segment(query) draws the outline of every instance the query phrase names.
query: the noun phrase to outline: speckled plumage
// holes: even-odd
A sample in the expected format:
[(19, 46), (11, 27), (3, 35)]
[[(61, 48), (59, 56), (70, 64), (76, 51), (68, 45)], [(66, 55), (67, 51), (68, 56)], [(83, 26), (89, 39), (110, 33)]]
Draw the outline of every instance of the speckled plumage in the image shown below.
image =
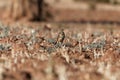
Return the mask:
[(63, 42), (65, 38), (65, 34), (63, 30), (61, 30), (58, 35), (57, 39), (57, 43), (63, 43)]

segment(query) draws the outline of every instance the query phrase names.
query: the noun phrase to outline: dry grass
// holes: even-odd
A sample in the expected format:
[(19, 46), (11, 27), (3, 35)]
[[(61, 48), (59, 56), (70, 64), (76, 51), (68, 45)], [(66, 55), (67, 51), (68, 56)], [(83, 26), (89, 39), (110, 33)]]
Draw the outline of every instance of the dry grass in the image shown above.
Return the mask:
[[(97, 80), (119, 80), (120, 72), (119, 73), (120, 67), (120, 35), (119, 28), (113, 27), (104, 27), (100, 27), (97, 25), (83, 25), (81, 26), (86, 26), (86, 28), (76, 26), (71, 24), (70, 25), (52, 24), (50, 26), (46, 25), (44, 26), (31, 28), (26, 26), (9, 27), (9, 28), (4, 26), (4, 25), (0, 26), (1, 32), (4, 36), (0, 37), (0, 66), (1, 64), (0, 71), (0, 79), (5, 80), (39, 80), (37, 79), (46, 80)], [(10, 32), (8, 33), (6, 35), (6, 32)], [(98, 26), (99, 27), (94, 27), (94, 26)], [(53, 27), (53, 26), (57, 26), (57, 27)], [(80, 26), (82, 25), (77, 25)]]

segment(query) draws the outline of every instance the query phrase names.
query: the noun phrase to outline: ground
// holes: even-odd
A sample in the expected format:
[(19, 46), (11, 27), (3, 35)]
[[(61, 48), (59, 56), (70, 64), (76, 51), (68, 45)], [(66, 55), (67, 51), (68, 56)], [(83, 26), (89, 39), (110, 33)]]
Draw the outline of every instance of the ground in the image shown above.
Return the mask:
[[(120, 60), (120, 38), (119, 27), (116, 26), (118, 25), (112, 25), (115, 27), (111, 27), (111, 25), (104, 25), (80, 24), (63, 24), (49, 23), (44, 24), (40, 25), (36, 25), (36, 27), (29, 27), (24, 25), (20, 25), (12, 27), (6, 27), (3, 25), (0, 26), (1, 30), (0, 41), (1, 42), (0, 47), (0, 57), (1, 55), (0, 61), (1, 69), (0, 73), (1, 77), (0, 76), (1, 80), (40, 80), (38, 79), (45, 80), (97, 80), (95, 79), (102, 80), (119, 80)], [(61, 44), (57, 43), (56, 42), (58, 36), (62, 29), (64, 30), (65, 36), (64, 40)]]
[[(79, 11), (77, 6), (77, 10), (73, 9), (67, 9), (64, 7), (65, 9), (62, 9), (62, 6), (56, 5), (58, 12), (56, 13), (56, 9), (52, 10), (55, 15), (54, 18), (57, 21), (51, 22), (33, 22), (27, 21), (23, 19), (17, 21), (13, 21), (10, 19), (5, 20), (1, 18), (0, 31), (0, 80), (119, 80), (120, 76), (120, 36), (119, 11), (115, 10), (116, 11), (112, 11), (108, 9), (106, 10), (111, 12), (110, 13), (108, 17), (108, 12), (105, 11), (105, 14), (103, 18), (103, 12), (99, 10), (92, 11), (91, 10), (89, 14), (83, 11)], [(80, 16), (84, 18), (81, 18), (86, 21), (83, 23), (80, 22)], [(99, 15), (97, 16), (99, 17), (94, 17), (94, 12)], [(98, 21), (106, 21), (108, 23), (102, 23)], [(92, 20), (92, 21), (98, 22), (97, 21), (99, 22), (98, 23), (88, 22)], [(79, 15), (79, 12), (84, 14), (83, 16)], [(73, 14), (68, 14), (68, 13), (72, 13)], [(68, 16), (72, 16), (73, 17), (68, 17)], [(113, 21), (112, 23), (111, 25), (111, 21)]]

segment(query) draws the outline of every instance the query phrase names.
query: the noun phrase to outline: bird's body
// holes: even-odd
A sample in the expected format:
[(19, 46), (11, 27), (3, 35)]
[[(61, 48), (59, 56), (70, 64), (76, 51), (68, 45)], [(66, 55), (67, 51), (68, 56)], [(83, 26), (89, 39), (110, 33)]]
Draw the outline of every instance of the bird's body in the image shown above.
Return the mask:
[(65, 38), (65, 34), (63, 30), (61, 30), (58, 35), (57, 40), (56, 44), (57, 43), (63, 43), (63, 42)]

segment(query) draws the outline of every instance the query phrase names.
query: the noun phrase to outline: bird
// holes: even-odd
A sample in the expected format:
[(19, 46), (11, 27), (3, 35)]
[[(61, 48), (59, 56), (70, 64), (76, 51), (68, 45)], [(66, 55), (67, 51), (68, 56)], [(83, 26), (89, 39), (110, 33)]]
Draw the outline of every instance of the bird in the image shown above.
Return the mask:
[(63, 28), (58, 34), (56, 44), (61, 43), (62, 44), (65, 38), (65, 34)]

